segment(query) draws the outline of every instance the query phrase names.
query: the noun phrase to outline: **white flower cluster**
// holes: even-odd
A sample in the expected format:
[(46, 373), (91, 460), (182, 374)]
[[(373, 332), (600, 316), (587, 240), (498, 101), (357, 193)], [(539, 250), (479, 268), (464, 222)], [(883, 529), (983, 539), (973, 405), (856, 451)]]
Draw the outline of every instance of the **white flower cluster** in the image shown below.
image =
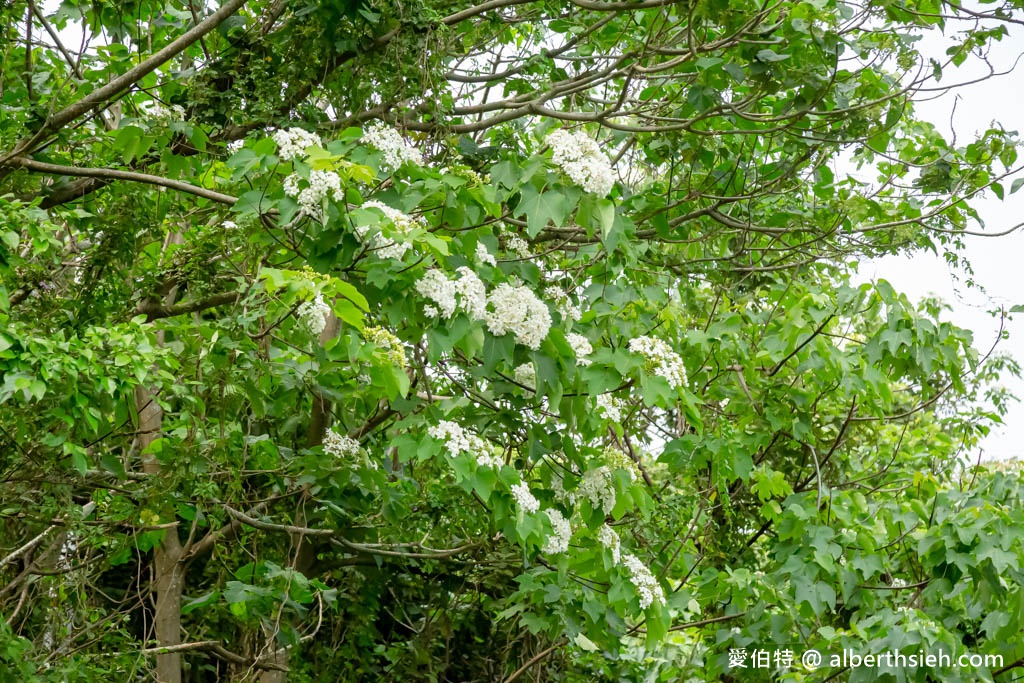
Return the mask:
[(496, 266), (496, 259), (488, 250), (485, 244), (478, 241), (475, 252), (477, 261), (483, 264), (494, 266)]
[(536, 350), (547, 335), (551, 326), (550, 312), (545, 304), (526, 286), (513, 286), (507, 283), (503, 283), (494, 289), (488, 299), (488, 306), (491, 310), (486, 312), (486, 322), (491, 333), (499, 337), (510, 332), (514, 333), (516, 342)]
[(618, 534), (608, 525), (604, 523), (598, 533), (597, 538), (600, 544), (610, 550), (612, 554), (614, 563), (619, 564), (621, 553), (621, 546)]
[(445, 441), (445, 447), (451, 457), (456, 457), (464, 452), (474, 456), (479, 466), (499, 467), (502, 463), (501, 459), (492, 453), (489, 446), (485, 440), (479, 436), (464, 429), (456, 423), (451, 421), (442, 421), (428, 429), (428, 435), (436, 439)]
[(638, 466), (634, 460), (620, 449), (613, 446), (609, 446), (605, 448), (603, 453), (605, 461), (611, 471), (622, 469), (628, 474), (631, 481), (636, 481), (639, 471)]
[(654, 372), (665, 379), (674, 390), (687, 383), (687, 378), (684, 364), (681, 357), (663, 340), (647, 336), (642, 336), (630, 340), (628, 347), (630, 351), (643, 355), (654, 367)]
[(566, 552), (568, 549), (572, 534), (572, 530), (570, 522), (566, 519), (561, 511), (551, 508), (544, 511), (552, 525), (553, 531), (551, 535), (546, 538), (541, 550), (546, 554), (553, 555)]
[(383, 350), (386, 356), (391, 363), (403, 368), (407, 367), (407, 359), (404, 346), (401, 341), (392, 333), (384, 328), (376, 327), (366, 327), (363, 332), (364, 338), (371, 343)]
[(340, 178), (335, 172), (314, 170), (310, 172), (306, 188), (300, 188), (301, 177), (296, 174), (291, 174), (284, 179), (283, 187), (286, 195), (296, 198), (302, 212), (319, 220), (323, 218), (322, 202), (330, 196), (336, 201), (343, 201), (344, 193), (340, 186)]
[(226, 148), (230, 154), (234, 154), (241, 150), (244, 145), (244, 140), (232, 140), (227, 143)]
[(547, 335), (551, 326), (550, 310), (527, 286), (501, 283), (488, 296), (485, 284), (470, 268), (463, 266), (457, 269), (459, 279), (452, 281), (438, 269), (428, 270), (416, 284), (416, 291), (434, 303), (425, 307), (424, 312), (431, 317), (439, 315), (444, 318), (450, 318), (458, 308), (464, 310), (472, 319), (485, 321), (491, 334), (501, 336), (510, 332), (514, 334), (516, 342), (536, 350)]
[(566, 340), (575, 354), (579, 365), (588, 365), (592, 362), (587, 358), (593, 351), (593, 348), (588, 339), (580, 334), (571, 333), (566, 336)]
[(226, 220), (221, 223), (221, 227), (225, 230), (234, 230), (238, 228), (238, 224), (230, 220)]
[(544, 297), (551, 300), (555, 303), (555, 308), (565, 320), (579, 321), (582, 316), (582, 310), (576, 305), (575, 305), (564, 291), (558, 287), (554, 286), (550, 286), (544, 289)]
[(307, 148), (313, 146), (320, 146), (322, 142), (318, 135), (299, 128), (291, 128), (286, 130), (282, 129), (275, 131), (272, 136), (278, 148), (278, 156), (285, 161), (289, 161), (299, 158), (305, 158)]
[(606, 514), (610, 514), (616, 505), (616, 492), (612, 478), (612, 473), (608, 466), (602, 466), (585, 472), (577, 490), (579, 495), (589, 500), (593, 509), (601, 509)]
[(533, 390), (536, 390), (536, 371), (533, 363), (525, 363), (516, 367), (514, 371), (514, 381)]
[(355, 440), (346, 435), (340, 434), (332, 429), (328, 429), (323, 441), (324, 452), (338, 458), (346, 458), (356, 455), (360, 450), (360, 444)]
[(532, 256), (529, 244), (527, 241), (515, 234), (508, 234), (505, 239), (505, 246), (506, 250), (514, 254), (518, 257), (524, 259)]
[(416, 165), (422, 165), (423, 161), (422, 154), (416, 149), (409, 145), (398, 131), (378, 121), (371, 124), (365, 129), (361, 141), (371, 146), (383, 153), (385, 164), (392, 169), (397, 169), (405, 163), (410, 162)]
[(626, 402), (609, 394), (599, 394), (596, 399), (596, 405), (598, 412), (603, 412), (607, 419), (618, 424), (622, 419), (622, 412), (626, 405)]
[(569, 492), (564, 489), (564, 483), (563, 478), (556, 474), (552, 476), (551, 487), (556, 499), (570, 507), (574, 507), (576, 502), (576, 496), (574, 492)]
[(539, 508), (539, 501), (534, 497), (527, 484), (522, 483), (511, 486), (511, 491), (517, 505), (524, 512), (530, 514), (537, 512)]
[[(408, 234), (413, 228), (423, 226), (422, 220), (414, 218), (400, 211), (375, 200), (371, 200), (364, 203), (362, 208), (373, 208), (382, 212), (387, 220), (394, 226), (396, 236), (401, 238)], [(381, 233), (376, 233), (370, 242), (370, 246), (380, 258), (401, 259), (410, 247), (409, 243), (389, 239)], [(355, 230), (356, 234), (360, 241), (364, 241), (370, 226), (358, 226)]]
[(326, 326), (327, 318), (331, 311), (330, 306), (325, 303), (321, 295), (319, 293), (313, 301), (306, 301), (299, 306), (296, 312), (297, 317), (301, 325), (310, 331), (311, 334), (318, 335), (322, 333)]
[(459, 279), (452, 281), (441, 271), (436, 269), (428, 270), (416, 284), (416, 289), (420, 294), (434, 302), (437, 306), (425, 306), (425, 313), (432, 317), (439, 315), (444, 318), (450, 318), (460, 306), (472, 319), (481, 320), (485, 318), (487, 300), (486, 287), (477, 275), (470, 268), (463, 266), (457, 269)]
[(641, 609), (647, 609), (652, 603), (665, 604), (665, 596), (662, 588), (647, 566), (632, 554), (627, 554), (622, 557), (622, 561), (630, 573), (630, 579), (638, 593)]
[(554, 163), (561, 167), (568, 177), (586, 192), (602, 196), (607, 195), (614, 183), (614, 174), (607, 158), (601, 151), (596, 142), (581, 131), (573, 133), (563, 130), (556, 130), (547, 137), (546, 142), (552, 149)]
[(141, 107), (146, 116), (161, 123), (179, 122), (184, 121), (186, 112), (182, 106), (178, 105), (165, 106), (159, 102), (153, 101)]

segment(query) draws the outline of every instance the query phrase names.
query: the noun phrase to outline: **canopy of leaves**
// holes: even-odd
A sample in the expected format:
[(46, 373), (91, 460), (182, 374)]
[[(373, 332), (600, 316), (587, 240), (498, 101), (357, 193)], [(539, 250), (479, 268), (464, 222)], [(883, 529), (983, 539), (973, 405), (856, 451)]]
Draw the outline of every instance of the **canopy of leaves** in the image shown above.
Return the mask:
[[(78, 681), (649, 680), (990, 680), (1024, 662), (1024, 487), (1018, 474), (966, 467), (965, 456), (1001, 417), (1007, 397), (990, 383), (1016, 364), (972, 346), (971, 333), (943, 320), (938, 302), (915, 305), (884, 282), (854, 285), (857, 262), (881, 255), (932, 249), (959, 263), (963, 235), (980, 230), (971, 199), (1016, 191), (1017, 136), (996, 126), (960, 145), (914, 117), (913, 97), (951, 87), (952, 66), (977, 58), (1024, 16), (1015, 2), (983, 3), (977, 11), (949, 2), (578, 0), (227, 0), (221, 4), (158, 0), (0, 4), (0, 474), (0, 680)], [(822, 668), (733, 669), (730, 650), (830, 651), (991, 654), (979, 667)], [(954, 44), (942, 62), (917, 52), (920, 35), (941, 29)]]

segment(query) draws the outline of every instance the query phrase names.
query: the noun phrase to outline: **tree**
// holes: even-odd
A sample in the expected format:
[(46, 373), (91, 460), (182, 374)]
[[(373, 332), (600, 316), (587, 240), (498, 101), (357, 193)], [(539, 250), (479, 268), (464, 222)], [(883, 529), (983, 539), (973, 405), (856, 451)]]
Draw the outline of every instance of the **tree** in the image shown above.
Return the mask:
[[(32, 1), (0, 7), (7, 39), (0, 102), (0, 452), (3, 456), (0, 656), (18, 680), (524, 680), (762, 680), (770, 670), (735, 666), (741, 649), (973, 654), (990, 658), (957, 670), (927, 663), (876, 670), (826, 662), (822, 671), (851, 679), (983, 680), (1021, 665), (1021, 481), (1016, 474), (965, 467), (963, 457), (1001, 415), (1007, 398), (989, 383), (1014, 362), (973, 349), (970, 333), (940, 319), (938, 302), (916, 307), (886, 284), (851, 285), (859, 259), (921, 249), (941, 250), (955, 262), (976, 218), (969, 201), (989, 190), (1002, 198), (1018, 155), (1016, 135), (997, 127), (959, 147), (913, 116), (913, 99), (1000, 38), (1020, 16), (1011, 2), (980, 11), (931, 0), (855, 5), (827, 0), (771, 3), (496, 0), (486, 3), (228, 0), (218, 7), (175, 1), (64, 2), (56, 9)], [(921, 31), (963, 29), (946, 63), (927, 61), (914, 47)], [(787, 681), (814, 674), (773, 660)]]

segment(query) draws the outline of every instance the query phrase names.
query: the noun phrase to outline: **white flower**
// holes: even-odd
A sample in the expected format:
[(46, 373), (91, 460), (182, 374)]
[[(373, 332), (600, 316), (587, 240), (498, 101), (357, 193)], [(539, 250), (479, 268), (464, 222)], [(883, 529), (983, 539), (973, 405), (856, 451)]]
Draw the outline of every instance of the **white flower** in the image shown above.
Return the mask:
[(299, 322), (314, 335), (318, 335), (322, 333), (326, 326), (327, 317), (330, 313), (331, 309), (324, 301), (319, 293), (313, 301), (306, 301), (299, 306), (296, 312)]
[(558, 509), (545, 509), (545, 513), (551, 522), (553, 530), (551, 535), (547, 537), (541, 551), (547, 554), (552, 555), (567, 552), (572, 535), (572, 531), (570, 523)]
[(565, 320), (579, 321), (582, 316), (582, 310), (570, 300), (567, 294), (558, 287), (554, 286), (550, 286), (544, 289), (544, 297), (552, 300), (555, 304), (555, 308)]
[(536, 350), (547, 335), (551, 325), (550, 313), (546, 305), (526, 286), (513, 286), (507, 283), (503, 283), (494, 289), (488, 298), (488, 310), (485, 317), (490, 332), (498, 337), (510, 332), (514, 333), (516, 342)]
[(159, 123), (166, 124), (172, 122), (179, 122), (184, 120), (185, 116), (185, 109), (179, 105), (172, 105), (167, 107), (157, 101), (152, 101), (140, 107), (145, 115)]
[(687, 378), (684, 364), (680, 356), (663, 340), (647, 336), (642, 336), (629, 341), (628, 347), (630, 351), (643, 355), (649, 363), (653, 365), (655, 374), (664, 378), (673, 389), (686, 384)]
[(601, 394), (596, 397), (596, 406), (599, 412), (603, 412), (607, 419), (618, 424), (622, 419), (622, 409), (626, 406), (623, 400), (616, 398), (610, 394)]
[(529, 514), (535, 513), (539, 508), (539, 501), (534, 497), (527, 484), (522, 483), (511, 486), (512, 495), (520, 509)]
[(476, 273), (466, 266), (461, 266), (456, 271), (460, 277), (454, 283), (456, 293), (460, 296), (461, 306), (470, 317), (476, 320), (482, 320), (486, 314), (487, 297), (486, 288)]
[(423, 310), (425, 315), (428, 317), (437, 317), (440, 313), (436, 307), (432, 305), (428, 304), (429, 305), (425, 305)]
[(427, 308), (433, 309), (445, 319), (450, 318), (454, 313), (457, 307), (455, 283), (448, 279), (444, 273), (437, 269), (430, 269), (416, 283), (416, 290), (422, 295), (436, 304), (436, 308), (432, 306), (425, 307), (425, 313), (429, 315), (432, 313)]
[(577, 358), (578, 365), (588, 365), (592, 362), (585, 357), (593, 352), (593, 348), (588, 339), (582, 335), (571, 333), (566, 336), (566, 340), (572, 349)]
[(621, 550), (620, 540), (618, 535), (613, 528), (604, 523), (599, 531), (597, 537), (598, 541), (603, 546), (611, 551), (614, 563), (618, 564), (620, 560)]
[(385, 164), (392, 169), (397, 169), (405, 163), (410, 162), (416, 165), (422, 165), (423, 161), (422, 154), (416, 149), (409, 145), (398, 131), (378, 121), (371, 124), (365, 129), (362, 138), (363, 142), (377, 149), (383, 153)]
[[(473, 319), (480, 320), (485, 319), (487, 302), (486, 287), (476, 273), (466, 266), (457, 268), (458, 280), (452, 281), (439, 269), (431, 269), (416, 283), (416, 289), (420, 294), (434, 302), (443, 318), (450, 318), (459, 307)], [(431, 305), (424, 309), (429, 314), (427, 308), (435, 309)]]
[(234, 230), (238, 228), (238, 226), (234, 221), (226, 220), (221, 223), (221, 227), (226, 230)]
[(586, 471), (583, 476), (577, 491), (579, 495), (589, 500), (593, 509), (600, 509), (606, 514), (610, 514), (616, 505), (616, 493), (610, 469), (605, 465), (597, 468)]
[(560, 166), (569, 178), (587, 192), (603, 196), (608, 194), (614, 184), (614, 174), (607, 158), (601, 151), (597, 143), (581, 131), (573, 133), (563, 130), (556, 130), (547, 137), (546, 142), (552, 149), (554, 163)]
[(475, 252), (477, 261), (483, 264), (487, 264), (492, 266), (496, 266), (496, 259), (488, 250), (485, 244), (478, 241)]
[(331, 196), (336, 201), (344, 200), (344, 194), (340, 186), (340, 178), (335, 172), (314, 170), (310, 172), (306, 188), (299, 188), (302, 178), (296, 174), (292, 174), (286, 177), (283, 184), (284, 191), (289, 196), (295, 197), (303, 213), (322, 221), (323, 215), (323, 201)]
[(657, 580), (646, 566), (632, 554), (627, 554), (622, 556), (622, 561), (630, 573), (630, 578), (639, 596), (641, 609), (647, 609), (652, 603), (665, 604), (664, 592)]
[[(402, 212), (375, 200), (364, 202), (362, 208), (373, 208), (382, 212), (386, 220), (392, 224), (395, 233), (400, 239), (404, 237), (413, 229), (423, 225), (422, 220), (413, 218)], [(376, 233), (370, 242), (370, 246), (380, 258), (401, 259), (410, 247), (408, 243), (387, 238), (381, 233)], [(359, 226), (354, 229), (360, 241), (364, 241), (369, 230), (369, 226)]]
[(507, 251), (511, 252), (520, 258), (529, 258), (531, 255), (530, 246), (526, 241), (517, 235), (512, 234), (507, 236), (505, 242), (505, 247)]
[(515, 368), (514, 373), (514, 378), (516, 382), (531, 389), (536, 389), (536, 371), (533, 363), (525, 363)]
[(345, 435), (340, 434), (332, 429), (328, 429), (323, 441), (323, 446), (325, 453), (340, 458), (350, 457), (356, 455), (360, 449), (360, 444), (355, 440)]
[(298, 158), (305, 158), (307, 147), (320, 146), (322, 142), (318, 135), (299, 128), (291, 128), (287, 130), (282, 129), (275, 131), (272, 136), (278, 148), (278, 156), (286, 162)]
[(491, 452), (491, 448), (485, 440), (477, 435), (464, 429), (456, 423), (451, 421), (442, 421), (428, 429), (428, 435), (436, 439), (445, 441), (445, 447), (451, 457), (456, 457), (462, 453), (473, 455), (479, 466), (499, 467), (502, 463), (501, 458)]
[(237, 153), (244, 145), (244, 140), (234, 140), (227, 143), (226, 147), (227, 151), (231, 154)]
[(575, 506), (576, 501), (576, 497), (575, 493), (565, 491), (563, 479), (560, 475), (556, 474), (552, 476), (551, 487), (556, 499), (570, 507)]

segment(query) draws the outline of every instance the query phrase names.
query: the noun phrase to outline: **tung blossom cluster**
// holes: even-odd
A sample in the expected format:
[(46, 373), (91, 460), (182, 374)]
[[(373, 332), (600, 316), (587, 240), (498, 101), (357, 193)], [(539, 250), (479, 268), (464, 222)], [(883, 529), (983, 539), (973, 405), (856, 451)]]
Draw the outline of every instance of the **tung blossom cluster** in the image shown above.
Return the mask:
[(423, 164), (422, 154), (415, 148), (408, 144), (401, 134), (396, 130), (378, 121), (367, 126), (362, 137), (362, 142), (369, 145), (382, 152), (386, 166), (396, 169), (408, 162), (418, 166)]
[(614, 183), (614, 174), (608, 159), (601, 151), (596, 142), (581, 131), (573, 133), (563, 130), (556, 130), (547, 137), (546, 142), (553, 150), (553, 160), (573, 182), (580, 186), (586, 192), (602, 196), (607, 195)]
[(596, 407), (598, 412), (603, 412), (606, 418), (611, 421), (617, 423), (621, 422), (622, 418), (622, 411), (626, 406), (626, 402), (609, 394), (601, 394), (596, 397)]
[[(361, 208), (371, 208), (376, 209), (383, 213), (385, 218), (394, 227), (394, 231), (399, 239), (405, 236), (415, 228), (423, 226), (423, 222), (387, 205), (375, 200), (364, 202)], [(393, 240), (378, 232), (370, 240), (369, 245), (380, 258), (401, 259), (409, 248), (409, 244), (403, 241)], [(357, 226), (354, 231), (359, 240), (365, 242), (367, 234), (370, 230), (370, 226)]]
[(637, 557), (631, 554), (622, 555), (622, 562), (630, 573), (630, 579), (638, 593), (641, 609), (646, 610), (652, 603), (665, 604), (664, 592), (660, 585), (647, 566), (642, 563)]
[(463, 266), (456, 269), (459, 277), (454, 281), (438, 269), (428, 270), (416, 284), (417, 291), (433, 303), (423, 309), (428, 316), (448, 319), (460, 308), (471, 318), (485, 322), (490, 332), (498, 337), (513, 332), (516, 343), (537, 350), (551, 328), (551, 316), (546, 304), (542, 301), (526, 286), (501, 283), (488, 294), (484, 284), (470, 268)]
[(550, 312), (545, 304), (526, 285), (514, 286), (507, 283), (501, 283), (493, 290), (487, 300), (488, 308), (485, 318), (489, 331), (496, 336), (501, 336), (510, 332), (514, 334), (516, 342), (535, 350), (539, 348), (541, 343), (547, 335), (551, 326)]
[(684, 364), (681, 357), (664, 341), (653, 337), (642, 336), (630, 340), (628, 348), (631, 352), (638, 353), (644, 356), (649, 363), (653, 365), (654, 373), (664, 378), (672, 388), (676, 389), (686, 384), (687, 378)]
[(524, 483), (520, 483), (512, 486), (511, 491), (513, 497), (517, 505), (524, 513), (531, 514), (537, 512), (539, 508), (539, 502), (530, 490), (528, 485)]
[(272, 136), (278, 148), (278, 156), (285, 161), (289, 161), (299, 158), (305, 158), (307, 147), (322, 145), (321, 139), (316, 134), (294, 127), (286, 130), (281, 129), (274, 132)]
[(391, 363), (402, 368), (407, 367), (407, 359), (404, 347), (400, 339), (388, 330), (378, 327), (366, 327), (363, 332), (363, 335), (366, 340), (384, 351), (386, 356)]
[(296, 311), (296, 315), (301, 325), (307, 329), (315, 336), (321, 334), (326, 326), (327, 317), (331, 311), (330, 306), (323, 300), (322, 295), (318, 294), (313, 301), (308, 301), (301, 304)]
[(319, 220), (323, 220), (323, 201), (329, 197), (341, 202), (344, 198), (344, 193), (340, 185), (340, 177), (332, 171), (324, 171), (314, 170), (310, 172), (306, 187), (301, 187), (301, 177), (295, 173), (286, 177), (283, 184), (285, 194), (294, 198), (300, 206), (303, 214), (311, 216)]
[(571, 333), (566, 336), (566, 341), (572, 349), (577, 359), (577, 363), (582, 366), (592, 363), (587, 357), (593, 352), (593, 347), (587, 338), (579, 334)]
[(492, 453), (488, 443), (482, 438), (474, 433), (466, 430), (456, 423), (451, 421), (442, 421), (428, 429), (428, 435), (436, 439), (445, 441), (445, 447), (451, 457), (456, 457), (464, 452), (474, 456), (479, 466), (500, 467), (502, 463), (501, 459)]
[(597, 537), (600, 544), (611, 551), (614, 563), (618, 564), (621, 557), (621, 546), (618, 534), (609, 525), (604, 524), (599, 531)]
[(572, 529), (569, 521), (560, 510), (552, 508), (544, 511), (551, 523), (553, 531), (547, 538), (542, 548), (542, 552), (551, 555), (567, 552), (572, 534)]
[(323, 446), (325, 453), (338, 458), (345, 458), (355, 456), (360, 450), (360, 444), (355, 440), (332, 429), (328, 429), (323, 440)]
[(557, 312), (561, 315), (564, 320), (569, 320), (577, 322), (582, 318), (582, 311), (568, 296), (563, 290), (555, 286), (550, 286), (544, 289), (544, 297), (553, 301)]
[(514, 371), (514, 380), (518, 383), (533, 390), (536, 390), (536, 370), (533, 363), (525, 363), (516, 367)]

